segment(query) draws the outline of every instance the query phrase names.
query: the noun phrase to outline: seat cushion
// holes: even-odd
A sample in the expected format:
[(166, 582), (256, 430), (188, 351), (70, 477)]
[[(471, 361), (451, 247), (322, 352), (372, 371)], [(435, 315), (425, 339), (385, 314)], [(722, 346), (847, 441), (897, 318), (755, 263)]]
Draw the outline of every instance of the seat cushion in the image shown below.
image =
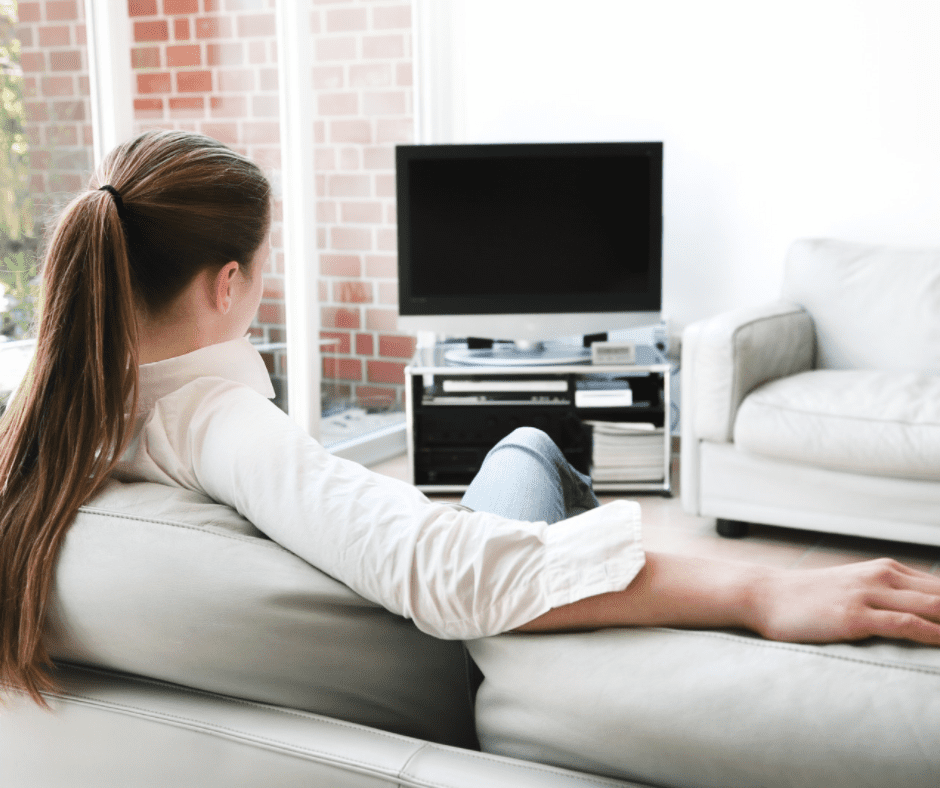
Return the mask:
[(500, 635), (467, 645), (485, 677), (477, 698), (477, 724), (483, 750), (660, 786), (694, 786), (698, 788), (883, 788), (936, 788), (940, 783), (940, 649), (883, 641), (852, 645), (802, 646), (728, 632), (637, 628), (562, 635)]
[(759, 387), (744, 399), (734, 422), (734, 441), (737, 448), (746, 452), (797, 463), (869, 475), (940, 481), (940, 375), (862, 371), (815, 370), (779, 379)]
[(78, 513), (59, 556), (45, 638), (52, 656), (60, 661), (105, 667), (236, 697), (286, 706), (437, 742), (469, 747), (475, 744), (463, 646), (458, 642), (439, 640), (422, 633), (408, 621), (363, 598), (262, 535), (234, 511), (192, 492), (150, 483), (112, 483)]
[(940, 249), (915, 249), (853, 243), (835, 240), (799, 240), (792, 245), (787, 256), (782, 297), (797, 303), (809, 312), (815, 322), (817, 345), (816, 367), (826, 369), (873, 369), (940, 374)]

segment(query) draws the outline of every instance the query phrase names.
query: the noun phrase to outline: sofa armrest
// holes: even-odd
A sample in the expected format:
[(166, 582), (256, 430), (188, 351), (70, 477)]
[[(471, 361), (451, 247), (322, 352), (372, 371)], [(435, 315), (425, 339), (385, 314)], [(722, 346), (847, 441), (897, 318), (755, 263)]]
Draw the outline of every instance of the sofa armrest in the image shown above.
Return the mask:
[(812, 369), (815, 357), (815, 331), (811, 316), (797, 304), (786, 301), (779, 301), (760, 306), (737, 310), (688, 325), (683, 335), (682, 374), (683, 408), (683, 439), (730, 442), (737, 410), (744, 398), (757, 387), (769, 381)]

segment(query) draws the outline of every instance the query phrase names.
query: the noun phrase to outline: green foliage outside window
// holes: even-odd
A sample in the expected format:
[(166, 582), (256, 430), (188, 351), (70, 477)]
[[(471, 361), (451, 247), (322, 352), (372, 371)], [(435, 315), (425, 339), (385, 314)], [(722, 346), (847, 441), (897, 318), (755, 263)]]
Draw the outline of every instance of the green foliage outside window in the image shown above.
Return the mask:
[(15, 34), (16, 14), (16, 0), (0, 0), (0, 283), (4, 292), (0, 304), (0, 334), (12, 339), (22, 339), (31, 333), (38, 295), (37, 256), (38, 240), (35, 236), (33, 204), (29, 191), (29, 151), (24, 128), (25, 113), (23, 95), (23, 78), (20, 63), (20, 43)]

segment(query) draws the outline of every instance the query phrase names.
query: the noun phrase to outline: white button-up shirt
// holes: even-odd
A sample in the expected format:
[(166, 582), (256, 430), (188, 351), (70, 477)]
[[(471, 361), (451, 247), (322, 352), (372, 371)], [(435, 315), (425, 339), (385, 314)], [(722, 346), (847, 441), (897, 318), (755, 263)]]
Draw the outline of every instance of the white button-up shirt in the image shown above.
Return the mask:
[(554, 608), (589, 596), (625, 589), (643, 565), (639, 505), (619, 500), (556, 524), (519, 522), (430, 500), (410, 484), (371, 472), (359, 464), (333, 456), (268, 400), (274, 394), (262, 359), (247, 339), (239, 339), (140, 367), (140, 403), (132, 438), (114, 473), (121, 480), (146, 480), (197, 491), (232, 507), (273, 540), (367, 598), (415, 622), (424, 631), (442, 638), (472, 639), (511, 630)]

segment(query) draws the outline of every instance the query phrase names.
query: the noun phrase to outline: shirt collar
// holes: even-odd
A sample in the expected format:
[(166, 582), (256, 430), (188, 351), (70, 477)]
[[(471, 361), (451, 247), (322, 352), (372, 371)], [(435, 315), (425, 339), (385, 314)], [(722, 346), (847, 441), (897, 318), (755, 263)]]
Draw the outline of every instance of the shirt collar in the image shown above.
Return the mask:
[(179, 389), (192, 381), (202, 377), (216, 377), (246, 385), (269, 399), (275, 395), (264, 361), (247, 337), (207, 346), (186, 354), (155, 362), (139, 365), (140, 403), (143, 410), (147, 410), (157, 400)]

